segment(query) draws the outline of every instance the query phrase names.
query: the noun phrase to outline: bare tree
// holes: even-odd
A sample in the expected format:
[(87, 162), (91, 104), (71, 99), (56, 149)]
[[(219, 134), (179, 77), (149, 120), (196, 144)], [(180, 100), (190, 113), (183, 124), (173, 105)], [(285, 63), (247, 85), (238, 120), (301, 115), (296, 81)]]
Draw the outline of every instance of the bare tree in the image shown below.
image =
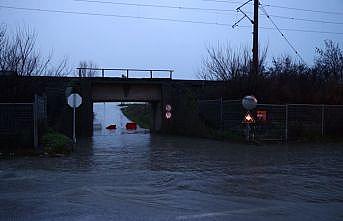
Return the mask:
[(58, 65), (53, 66), (49, 69), (46, 71), (46, 75), (51, 76), (56, 76), (60, 77), (72, 75), (70, 74), (73, 73), (72, 67), (70, 67), (69, 62), (69, 61), (68, 57), (64, 57), (56, 64)]
[(334, 79), (336, 81), (342, 81), (343, 79), (343, 51), (340, 47), (338, 43), (335, 43), (331, 40), (327, 40), (323, 43), (325, 44), (323, 49), (321, 48), (316, 48), (316, 52), (317, 56), (315, 58), (315, 65), (314, 67), (315, 71), (319, 74), (321, 78), (324, 78), (324, 80)]
[(309, 71), (309, 68), (304, 63), (295, 61), (291, 56), (287, 55), (285, 55), (278, 57), (274, 57), (272, 61), (272, 65), (268, 68), (268, 72), (271, 77), (279, 76), (281, 75), (284, 77), (289, 76), (304, 75), (308, 75)]
[[(199, 78), (207, 80), (226, 80), (235, 79), (244, 76), (248, 75), (251, 71), (251, 62), (252, 60), (250, 50), (245, 47), (235, 50), (228, 46), (218, 46), (216, 47), (208, 47), (207, 52), (208, 56), (203, 60), (202, 64), (202, 68), (199, 74)], [(260, 58), (260, 73), (264, 72), (264, 66), (266, 59), (268, 49), (266, 47), (262, 52)]]
[(81, 61), (79, 64), (79, 73), (77, 73), (79, 77), (92, 77), (96, 76), (96, 70), (92, 70), (95, 69), (99, 68), (98, 67), (94, 62), (90, 61)]
[(19, 27), (14, 35), (9, 35), (5, 25), (0, 25), (0, 71), (11, 71), (16, 73), (20, 76), (38, 76), (43, 75), (58, 76), (62, 76), (67, 75), (70, 73), (68, 69), (68, 61), (65, 57), (55, 68), (52, 64), (52, 52), (46, 57), (42, 56), (36, 47), (36, 43), (37, 35), (33, 30), (28, 27), (24, 28)]
[[(5, 47), (6, 41), (6, 28), (4, 24), (0, 24), (0, 55), (2, 54)], [(1, 60), (0, 60), (1, 63), (3, 61)]]

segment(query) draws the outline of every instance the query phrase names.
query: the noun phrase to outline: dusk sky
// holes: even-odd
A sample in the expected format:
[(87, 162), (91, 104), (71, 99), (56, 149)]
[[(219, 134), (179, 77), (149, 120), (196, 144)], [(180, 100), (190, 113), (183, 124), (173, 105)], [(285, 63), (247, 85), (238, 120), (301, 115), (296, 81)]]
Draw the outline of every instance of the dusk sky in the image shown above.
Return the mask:
[[(142, 68), (175, 69), (174, 77), (182, 79), (195, 79), (200, 68), (202, 58), (206, 56), (206, 48), (212, 45), (224, 44), (229, 45), (233, 48), (245, 47), (251, 47), (252, 41), (252, 30), (251, 23), (246, 19), (240, 23), (243, 27), (231, 27), (242, 15), (233, 11), (246, 0), (219, 1), (199, 0), (177, 0), (173, 1), (157, 0), (107, 0), (107, 3), (66, 0), (0, 0), (0, 22), (6, 24), (10, 33), (14, 32), (17, 27), (28, 25), (38, 33), (37, 45), (39, 50), (46, 55), (53, 49), (55, 59), (60, 59), (64, 56), (69, 57), (71, 66), (76, 68), (80, 60), (89, 60), (104, 68)], [(283, 32), (303, 57), (308, 64), (312, 64), (316, 47), (322, 46), (324, 40), (330, 39), (343, 46), (343, 0), (287, 0), (261, 0), (262, 4), (314, 10), (318, 12), (299, 10), (294, 10), (269, 6), (265, 7), (276, 23), (282, 29), (293, 29), (335, 33), (319, 33), (284, 30)], [(260, 43), (262, 47), (269, 46), (268, 59), (284, 54), (296, 56), (281, 35), (275, 30), (260, 29)], [(113, 15), (183, 20), (227, 24), (227, 26), (141, 19), (117, 17)], [(198, 10), (192, 10), (158, 7), (135, 6), (110, 4), (109, 1), (113, 3), (130, 3), (198, 8)], [(112, 16), (81, 15), (23, 10), (23, 8), (37, 9), (112, 15)], [(260, 27), (273, 27), (264, 14), (260, 10)], [(248, 4), (244, 9), (248, 13), (252, 13), (252, 5)], [(301, 19), (295, 20), (277, 17), (274, 15)], [(18, 7), (22, 9), (9, 9), (2, 6)], [(206, 11), (201, 9), (218, 9), (210, 11)]]

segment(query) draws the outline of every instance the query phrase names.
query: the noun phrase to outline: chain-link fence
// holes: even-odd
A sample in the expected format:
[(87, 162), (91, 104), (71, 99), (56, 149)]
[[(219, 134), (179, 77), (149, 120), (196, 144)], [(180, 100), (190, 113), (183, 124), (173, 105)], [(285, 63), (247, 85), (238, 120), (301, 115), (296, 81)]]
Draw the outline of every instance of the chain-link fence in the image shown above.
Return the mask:
[[(300, 140), (306, 138), (329, 137), (340, 137), (343, 133), (343, 105), (324, 105), (302, 104), (286, 104), (282, 105), (270, 104), (258, 104), (256, 109), (250, 112), (256, 121), (254, 125), (255, 133), (257, 139), (267, 141), (277, 141)], [(202, 100), (198, 103), (200, 117), (206, 125), (214, 129), (228, 131), (233, 131), (242, 133), (244, 129), (243, 120), (247, 112), (243, 108), (240, 100), (226, 100), (218, 99), (216, 100)]]
[(46, 103), (47, 105), (46, 97), (42, 97), (35, 95), (34, 99), (32, 103), (0, 103), (0, 141), (1, 145), (0, 149), (5, 148), (15, 148), (38, 147), (39, 139), (44, 131), (43, 131), (47, 124), (47, 112)]

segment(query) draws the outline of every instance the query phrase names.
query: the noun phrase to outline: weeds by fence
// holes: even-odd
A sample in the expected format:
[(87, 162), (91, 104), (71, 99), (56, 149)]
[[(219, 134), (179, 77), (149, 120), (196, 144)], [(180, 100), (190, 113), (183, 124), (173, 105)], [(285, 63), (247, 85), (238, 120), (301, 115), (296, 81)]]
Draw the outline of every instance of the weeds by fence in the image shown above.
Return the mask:
[[(258, 104), (256, 109), (250, 113), (256, 118), (255, 131), (257, 139), (264, 140), (277, 140), (282, 141), (308, 139), (323, 137), (341, 137), (343, 129), (343, 105), (328, 105), (298, 104), (286, 104), (282, 105), (270, 104)], [(219, 99), (215, 100), (202, 100), (198, 102), (199, 112), (201, 118), (208, 127), (219, 130), (242, 132), (244, 129), (242, 122), (246, 112), (243, 108), (240, 100), (226, 100)]]

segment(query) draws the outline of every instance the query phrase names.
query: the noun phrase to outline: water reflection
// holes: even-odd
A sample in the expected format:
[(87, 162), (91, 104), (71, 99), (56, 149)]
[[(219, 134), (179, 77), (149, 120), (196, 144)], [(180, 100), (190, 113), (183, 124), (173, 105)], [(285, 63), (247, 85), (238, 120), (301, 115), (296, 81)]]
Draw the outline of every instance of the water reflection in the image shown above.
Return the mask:
[[(94, 136), (99, 136), (118, 135), (126, 133), (149, 133), (149, 130), (144, 129), (138, 126), (137, 130), (133, 131), (129, 131), (125, 129), (126, 124), (132, 122), (132, 121), (123, 114), (121, 110), (122, 106), (118, 106), (122, 103), (114, 102), (110, 102), (106, 103), (94, 103), (93, 107), (94, 117), (94, 122), (93, 126), (95, 131), (93, 132)], [(105, 128), (110, 125), (116, 125), (117, 129), (111, 131)]]

